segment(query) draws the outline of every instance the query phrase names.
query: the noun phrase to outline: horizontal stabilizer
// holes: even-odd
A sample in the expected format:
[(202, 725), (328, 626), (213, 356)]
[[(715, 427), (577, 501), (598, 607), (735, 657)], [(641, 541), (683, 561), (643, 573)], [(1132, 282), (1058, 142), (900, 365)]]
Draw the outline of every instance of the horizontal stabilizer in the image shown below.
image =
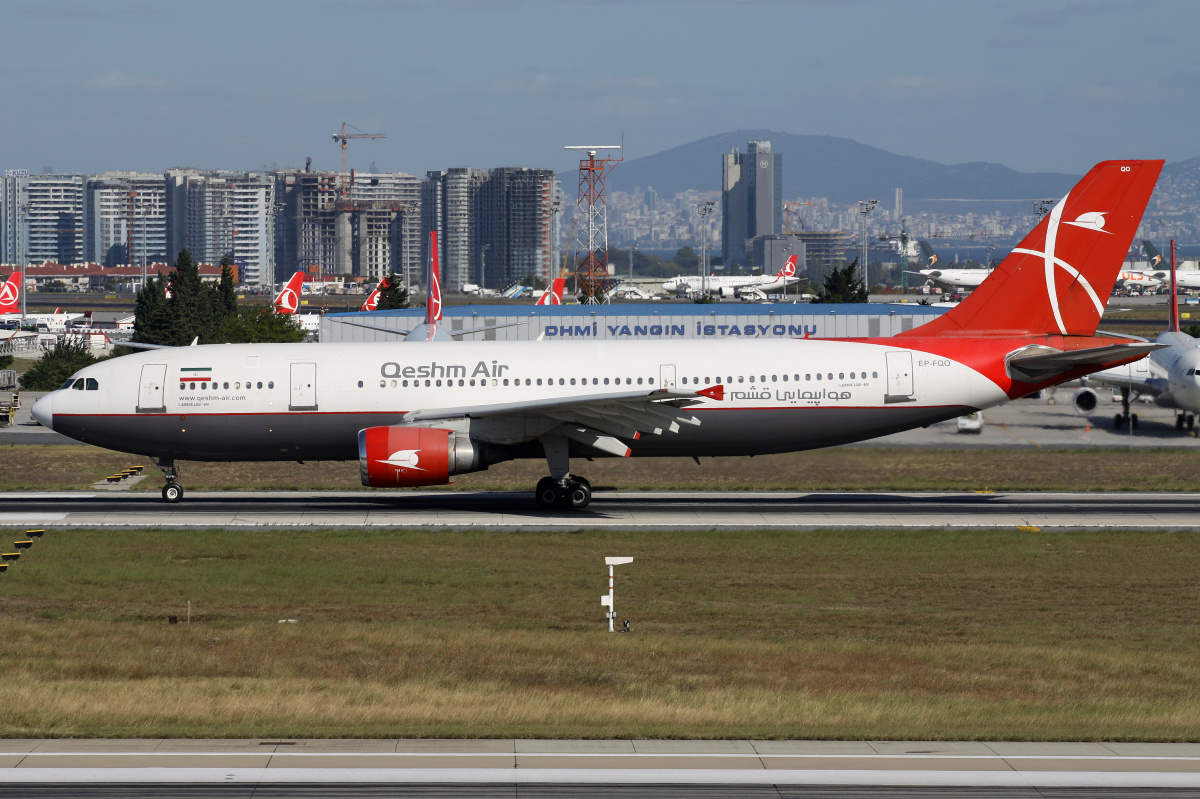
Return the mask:
[(1071, 351), (1051, 351), (1038, 354), (1016, 355), (1008, 359), (1010, 377), (1026, 382), (1036, 382), (1081, 366), (1101, 366), (1144, 356), (1168, 345), (1145, 342), (1135, 342)]

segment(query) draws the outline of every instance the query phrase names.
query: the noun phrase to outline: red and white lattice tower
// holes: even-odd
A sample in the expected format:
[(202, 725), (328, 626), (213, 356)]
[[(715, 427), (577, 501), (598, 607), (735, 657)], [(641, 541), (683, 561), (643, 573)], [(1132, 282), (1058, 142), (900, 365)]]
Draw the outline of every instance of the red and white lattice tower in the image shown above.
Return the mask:
[(576, 273), (582, 302), (588, 305), (608, 302), (609, 270), (607, 248), (607, 223), (605, 182), (606, 176), (623, 158), (623, 154), (617, 159), (595, 158), (599, 150), (624, 150), (622, 145), (607, 146), (566, 146), (565, 150), (587, 150), (587, 158), (581, 160), (579, 169), (578, 230), (575, 253)]

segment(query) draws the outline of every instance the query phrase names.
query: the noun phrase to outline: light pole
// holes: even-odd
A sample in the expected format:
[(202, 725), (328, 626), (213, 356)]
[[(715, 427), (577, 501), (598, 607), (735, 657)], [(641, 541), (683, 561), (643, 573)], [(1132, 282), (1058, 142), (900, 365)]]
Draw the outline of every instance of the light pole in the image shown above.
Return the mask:
[(625, 565), (633, 562), (634, 557), (606, 557), (605, 561), (608, 568), (609, 586), (608, 595), (602, 595), (600, 603), (608, 608), (606, 615), (608, 622), (608, 632), (614, 632), (614, 626), (616, 614), (614, 604), (614, 565)]
[(879, 200), (869, 200), (863, 201), (861, 200), (857, 202), (858, 209), (857, 212), (860, 216), (861, 238), (861, 254), (859, 262), (859, 266), (865, 284), (867, 277), (867, 254), (868, 250), (867, 233), (867, 218), (879, 203)]
[(630, 269), (630, 285), (633, 286), (634, 274), (634, 252), (637, 248), (637, 244), (630, 244), (630, 259), (629, 263)]
[(480, 285), (481, 289), (486, 288), (486, 262), (487, 252), (491, 245), (491, 243), (487, 243), (482, 246), (481, 255), (481, 262)]
[(558, 251), (560, 235), (560, 219), (562, 204), (562, 199), (555, 199), (551, 201), (552, 223), (552, 240), (550, 268), (546, 277), (549, 284), (552, 284), (555, 277), (555, 271), (558, 267)]
[(702, 280), (701, 283), (701, 290), (702, 298), (708, 296), (708, 273), (706, 251), (707, 237), (705, 227), (705, 218), (715, 205), (715, 200), (696, 202), (696, 207), (699, 220), (698, 228), (702, 246), (701, 267)]

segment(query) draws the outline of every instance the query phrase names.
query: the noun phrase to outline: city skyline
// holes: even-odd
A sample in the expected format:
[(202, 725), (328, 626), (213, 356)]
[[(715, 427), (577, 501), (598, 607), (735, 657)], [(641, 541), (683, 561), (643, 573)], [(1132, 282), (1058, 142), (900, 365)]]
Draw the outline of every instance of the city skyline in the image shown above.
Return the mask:
[[(48, 1), (5, 3), (0, 16), (12, 36), (0, 75), (0, 100), (14, 113), (0, 134), (3, 167), (93, 174), (111, 170), (158, 172), (177, 167), (247, 170), (302, 165), (309, 156), (317, 169), (339, 169), (341, 152), (330, 136), (344, 122), (389, 138), (349, 143), (350, 167), (421, 175), (432, 169), (483, 164), (569, 170), (573, 161), (564, 144), (611, 143), (624, 134), (630, 159), (726, 130), (748, 128), (843, 136), (896, 153), (948, 163), (994, 161), (1021, 171), (1081, 172), (1104, 158), (1140, 156), (1180, 160), (1200, 155), (1187, 134), (1200, 112), (1200, 71), (1189, 63), (1187, 34), (1200, 20), (1200, 7), (1180, 1), (956, 4), (940, 0), (825, 2), (618, 2), (599, 9), (563, 0), (511, 0), (501, 3), (364, 0), (163, 6)], [(135, 57), (108, 56), (94, 44), (119, 41)]]

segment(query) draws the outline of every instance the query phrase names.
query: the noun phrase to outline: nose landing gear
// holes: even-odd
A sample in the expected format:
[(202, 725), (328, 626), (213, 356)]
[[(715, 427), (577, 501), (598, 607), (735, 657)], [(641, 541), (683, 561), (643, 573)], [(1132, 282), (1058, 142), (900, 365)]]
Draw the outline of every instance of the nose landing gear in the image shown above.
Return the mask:
[(1138, 429), (1138, 415), (1130, 413), (1130, 390), (1127, 388), (1121, 388), (1121, 399), (1123, 412), (1114, 415), (1114, 429), (1122, 429), (1126, 424), (1130, 425), (1132, 429)]

